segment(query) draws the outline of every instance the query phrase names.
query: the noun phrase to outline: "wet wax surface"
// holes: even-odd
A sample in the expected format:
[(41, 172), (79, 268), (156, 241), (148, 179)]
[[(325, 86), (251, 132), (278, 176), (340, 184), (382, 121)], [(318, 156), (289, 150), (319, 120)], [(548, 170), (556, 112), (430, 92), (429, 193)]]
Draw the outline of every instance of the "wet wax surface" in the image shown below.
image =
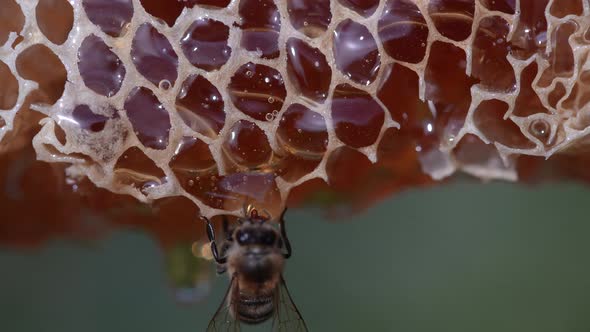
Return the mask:
[[(286, 278), (292, 294), (312, 331), (478, 331), (489, 332), (505, 331), (524, 332), (585, 331), (590, 324), (587, 309), (590, 302), (590, 265), (588, 261), (590, 225), (586, 219), (588, 188), (554, 184), (536, 187), (517, 187), (505, 184), (486, 185), (458, 183), (428, 191), (408, 191), (342, 223), (328, 222), (312, 211), (292, 210), (287, 213), (289, 232), (295, 251), (287, 266)], [(12, 331), (88, 331), (202, 331), (219, 303), (227, 285), (226, 276), (213, 279), (213, 291), (203, 303), (190, 306), (177, 306), (167, 285), (160, 253), (153, 242), (144, 235), (128, 231), (114, 234), (105, 240), (87, 245), (56, 242), (39, 251), (20, 252), (0, 250), (0, 263), (2, 267), (0, 309), (3, 326)]]

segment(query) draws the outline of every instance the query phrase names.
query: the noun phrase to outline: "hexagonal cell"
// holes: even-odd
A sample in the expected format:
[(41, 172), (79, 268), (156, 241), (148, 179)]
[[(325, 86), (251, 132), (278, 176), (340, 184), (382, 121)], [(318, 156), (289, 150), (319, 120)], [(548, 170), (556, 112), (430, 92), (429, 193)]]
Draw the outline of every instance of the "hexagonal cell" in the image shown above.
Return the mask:
[(272, 120), (271, 117), (279, 111), (282, 107), (287, 94), (283, 79), (279, 71), (267, 66), (249, 62), (238, 69), (232, 78), (228, 87), (228, 91), (234, 105), (242, 112), (258, 120)]
[(400, 124), (400, 130), (401, 134), (411, 137), (419, 151), (428, 149), (436, 146), (438, 142), (436, 133), (434, 131), (436, 123), (435, 115), (428, 106), (428, 105), (419, 98), (418, 84), (418, 75), (410, 69), (398, 64), (392, 64), (385, 69), (386, 73), (378, 91), (378, 97), (383, 103), (390, 113), (393, 119)]
[(531, 134), (541, 142), (545, 145), (549, 145), (549, 140), (551, 136), (551, 130), (552, 132), (551, 124), (544, 119), (538, 118), (531, 121), (528, 128), (529, 133)]
[(573, 74), (575, 65), (574, 60), (574, 56), (572, 48), (569, 43), (570, 36), (576, 32), (579, 27), (577, 23), (573, 21), (569, 21), (558, 26), (554, 31), (552, 39), (552, 50), (548, 58), (550, 65), (543, 73), (537, 84), (542, 87), (548, 87), (552, 82), (554, 78), (559, 77), (570, 78)]
[(471, 33), (475, 8), (475, 0), (430, 0), (428, 7), (429, 14), (432, 19), (437, 30), (444, 36), (452, 40), (461, 41), (467, 39)]
[(494, 144), (485, 144), (479, 137), (472, 134), (464, 135), (453, 151), (453, 155), (456, 161), (464, 167), (467, 166), (499, 170), (504, 169), (505, 166)]
[(143, 23), (137, 30), (132, 43), (131, 54), (132, 60), (138, 70), (142, 75), (156, 86), (160, 86), (160, 82), (168, 81), (172, 87), (177, 77), (178, 58), (167, 38), (149, 23)]
[(22, 78), (35, 81), (39, 83), (39, 89), (47, 99), (45, 102), (53, 104), (62, 96), (64, 90), (67, 74), (65, 67), (52, 50), (45, 46), (40, 44), (35, 44), (20, 53), (16, 60), (16, 66), (18, 73)]
[(324, 54), (318, 49), (310, 46), (302, 40), (295, 38), (290, 38), (287, 42), (287, 69), (291, 80), (300, 93), (311, 100), (322, 104), (327, 98), (331, 81), (332, 71), (328, 63)]
[(209, 71), (215, 70), (221, 68), (229, 59), (231, 55), (231, 48), (228, 44), (229, 32), (229, 27), (221, 22), (207, 18), (201, 18), (194, 21), (184, 34), (181, 40), (181, 45), (183, 52), (191, 64), (199, 68)]
[(392, 57), (397, 60), (412, 63), (420, 63), (425, 56), (429, 30), (425, 20), (422, 14), (413, 1), (409, 0), (388, 0), (378, 24), (379, 37), (386, 52)]
[(145, 195), (145, 190), (151, 187), (159, 185), (166, 182), (165, 173), (148, 157), (137, 147), (131, 147), (122, 154), (117, 161), (114, 167), (114, 179), (117, 184), (132, 186), (142, 191)]
[(118, 56), (106, 45), (102, 39), (94, 35), (89, 35), (82, 43), (78, 51), (78, 68), (85, 85), (90, 89), (98, 94), (109, 97), (114, 96), (120, 89), (126, 74), (125, 66)]
[(509, 62), (507, 56), (510, 50), (510, 45), (507, 41), (507, 36), (509, 32), (509, 24), (502, 18), (497, 15), (492, 17), (487, 17), (480, 21), (473, 44), (472, 69), (472, 76), (480, 80), (480, 85), (492, 91), (506, 92), (516, 90), (516, 81), (513, 68)]
[(320, 114), (311, 110), (300, 104), (292, 104), (284, 113), (277, 128), (276, 137), (279, 146), (291, 154), (300, 156), (309, 159), (321, 159), (327, 148), (328, 142), (328, 136), (326, 124), (324, 117)]
[(2, 9), (0, 12), (0, 46), (4, 44), (8, 40), (8, 36), (10, 32), (20, 32), (24, 25), (25, 18), (21, 9), (19, 5), (13, 0), (3, 0), (2, 5)]
[(328, 136), (326, 124), (324, 117), (320, 114), (311, 110), (300, 104), (292, 104), (285, 112), (282, 117), (276, 132), (276, 139), (279, 146), (285, 154), (277, 167), (276, 172), (286, 181), (293, 182), (313, 171), (319, 164), (327, 149), (328, 141)]
[(274, 58), (278, 57), (280, 53), (278, 41), (281, 23), (280, 14), (273, 0), (241, 0), (239, 6), (239, 12), (241, 19), (240, 27), (242, 30), (241, 46), (249, 51), (260, 51), (263, 58)]
[(498, 11), (510, 14), (514, 14), (515, 13), (516, 3), (515, 5), (516, 0), (480, 0), (480, 1), (484, 6), (490, 10), (494, 11)]
[(176, 109), (178, 113), (187, 126), (197, 132), (212, 138), (217, 137), (225, 122), (226, 115), (224, 111), (224, 102), (218, 89), (205, 78), (199, 75), (195, 74), (186, 79), (176, 100)]
[(184, 8), (192, 8), (196, 4), (197, 0), (168, 1), (154, 0), (140, 0), (141, 4), (147, 13), (161, 20), (170, 26), (173, 26), (178, 18), (182, 12)]
[(18, 82), (8, 66), (4, 62), (0, 61), (0, 76), (2, 79), (2, 84), (0, 84), (0, 110), (9, 110), (15, 107), (18, 98), (19, 88)]
[(520, 129), (512, 120), (504, 118), (509, 106), (504, 102), (495, 99), (484, 101), (477, 107), (473, 117), (476, 126), (480, 132), (484, 134), (486, 138), (492, 142), (497, 142), (511, 148), (528, 149), (533, 148), (535, 145), (526, 138), (522, 133)]
[(140, 142), (145, 146), (149, 148), (160, 150), (166, 149), (168, 144), (169, 132), (171, 128), (169, 115), (167, 111), (152, 91), (144, 87), (135, 87), (127, 98), (124, 105), (127, 115)]
[(326, 31), (331, 21), (332, 17), (330, 9), (330, 0), (287, 0), (287, 5), (290, 21), (294, 28), (311, 38), (316, 38)]
[(129, 24), (133, 16), (133, 4), (132, 0), (83, 0), (83, 6), (87, 16), (92, 23), (100, 27), (100, 28), (104, 33), (114, 37), (117, 37), (125, 33), (125, 25)]
[(562, 18), (568, 15), (575, 15), (579, 16), (583, 15), (583, 5), (582, 0), (554, 0), (550, 8), (550, 14), (555, 17)]
[(215, 161), (212, 156), (208, 144), (196, 138), (190, 137), (184, 137), (175, 150), (175, 154), (169, 164), (170, 167), (177, 178), (182, 188), (192, 195), (196, 197), (209, 206), (220, 208), (223, 206), (223, 200), (215, 193), (217, 181), (217, 169)]
[(233, 125), (224, 141), (223, 148), (226, 156), (235, 164), (252, 169), (262, 166), (269, 161), (272, 155), (272, 150), (265, 132), (260, 129), (256, 124), (244, 120), (240, 120)]
[(332, 105), (332, 119), (337, 137), (346, 144), (352, 147), (358, 148), (368, 146), (376, 142), (384, 122), (384, 111), (369, 93), (354, 87), (348, 84), (339, 84), (335, 89)]
[(369, 31), (365, 26), (348, 19), (339, 24), (334, 31), (333, 47), (335, 62), (339, 70), (346, 76), (357, 83), (367, 85), (373, 82), (378, 73), (381, 62), (380, 57), (375, 40)]
[(73, 25), (74, 17), (73, 8), (67, 0), (39, 0), (39, 1), (36, 7), (36, 16), (37, 24), (42, 33), (53, 43), (59, 45), (63, 44), (67, 39)]
[(543, 105), (537, 94), (532, 87), (533, 81), (537, 74), (537, 64), (534, 61), (523, 70), (521, 74), (521, 78), (520, 91), (515, 102), (515, 106), (513, 112), (514, 115), (524, 117), (534, 114), (541, 113), (548, 113), (548, 110)]
[(196, 4), (202, 6), (206, 8), (210, 8), (215, 9), (224, 8), (228, 6), (230, 4), (231, 0), (191, 0)]
[(518, 22), (513, 32), (510, 42), (512, 43), (511, 54), (518, 59), (527, 59), (536, 52), (545, 50), (546, 44), (547, 21), (545, 15), (545, 10), (549, 0), (520, 0), (520, 14)]
[(99, 132), (103, 130), (109, 118), (103, 115), (94, 113), (88, 105), (83, 104), (75, 107), (72, 113), (72, 118), (81, 129), (86, 130), (92, 132)]
[[(341, 147), (333, 151), (332, 151), (326, 165), (326, 169), (328, 177), (328, 182), (331, 188), (337, 191), (354, 191), (363, 186), (362, 182), (367, 180), (362, 176), (365, 174), (371, 169), (372, 163), (365, 155), (349, 147)], [(351, 176), (352, 173), (356, 176)]]
[(222, 177), (218, 177), (217, 186), (218, 193), (212, 193), (223, 197), (224, 201), (223, 208), (227, 210), (242, 210), (245, 204), (253, 204), (262, 213), (265, 209), (275, 219), (280, 215), (282, 198), (274, 177), (273, 173), (245, 172), (238, 172)]
[(469, 103), (471, 96), (470, 87), (478, 81), (466, 75), (466, 62), (465, 53), (462, 49), (450, 44), (439, 42), (435, 42), (432, 46), (425, 74), (426, 88), (426, 99), (438, 102), (451, 103)]
[(379, 0), (339, 0), (340, 3), (346, 7), (352, 9), (360, 15), (366, 17), (368, 17), (374, 14), (379, 4)]

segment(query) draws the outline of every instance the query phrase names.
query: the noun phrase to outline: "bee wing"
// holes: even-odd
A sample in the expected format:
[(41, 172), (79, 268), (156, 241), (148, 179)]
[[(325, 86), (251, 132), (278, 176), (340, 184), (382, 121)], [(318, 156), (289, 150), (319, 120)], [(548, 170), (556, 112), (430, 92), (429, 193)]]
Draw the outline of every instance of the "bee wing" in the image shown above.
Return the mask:
[(235, 332), (240, 331), (240, 322), (236, 320), (232, 312), (235, 312), (234, 307), (235, 303), (235, 295), (239, 293), (237, 278), (234, 276), (231, 280), (230, 284), (219, 307), (210, 322), (207, 328), (206, 332), (223, 332), (228, 331)]
[(275, 311), (272, 326), (272, 331), (279, 332), (290, 332), (294, 331), (299, 332), (305, 332), (309, 331), (299, 311), (293, 301), (287, 287), (283, 275), (281, 278), (277, 291), (276, 290)]

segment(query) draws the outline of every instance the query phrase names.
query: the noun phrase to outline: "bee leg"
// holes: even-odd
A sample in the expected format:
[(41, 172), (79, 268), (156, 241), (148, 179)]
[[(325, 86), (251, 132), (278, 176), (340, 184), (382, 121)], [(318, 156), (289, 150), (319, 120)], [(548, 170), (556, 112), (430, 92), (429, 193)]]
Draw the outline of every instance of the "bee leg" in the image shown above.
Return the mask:
[(286, 231), (284, 216), (287, 210), (286, 206), (285, 208), (281, 214), (279, 222), (279, 226), (281, 234), (282, 239), (283, 238), (286, 250), (286, 253), (282, 253), (285, 258), (290, 258), (292, 254), (292, 249), (290, 243), (290, 242), (287, 236)]
[(214, 228), (213, 227), (210, 221), (210, 220), (205, 217), (201, 217), (206, 223), (206, 231), (210, 242), (212, 254), (215, 260), (218, 264), (225, 264), (227, 260), (226, 257), (220, 257), (215, 240)]

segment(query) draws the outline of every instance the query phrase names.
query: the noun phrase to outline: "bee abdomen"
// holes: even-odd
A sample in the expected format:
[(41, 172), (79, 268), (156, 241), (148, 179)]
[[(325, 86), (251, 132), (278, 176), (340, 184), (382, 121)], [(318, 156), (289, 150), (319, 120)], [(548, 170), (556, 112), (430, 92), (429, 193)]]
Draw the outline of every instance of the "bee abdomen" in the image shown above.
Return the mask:
[(241, 297), (237, 306), (237, 313), (240, 320), (241, 321), (248, 324), (258, 324), (263, 322), (269, 319), (273, 315), (274, 309), (273, 300), (272, 296), (266, 297)]

